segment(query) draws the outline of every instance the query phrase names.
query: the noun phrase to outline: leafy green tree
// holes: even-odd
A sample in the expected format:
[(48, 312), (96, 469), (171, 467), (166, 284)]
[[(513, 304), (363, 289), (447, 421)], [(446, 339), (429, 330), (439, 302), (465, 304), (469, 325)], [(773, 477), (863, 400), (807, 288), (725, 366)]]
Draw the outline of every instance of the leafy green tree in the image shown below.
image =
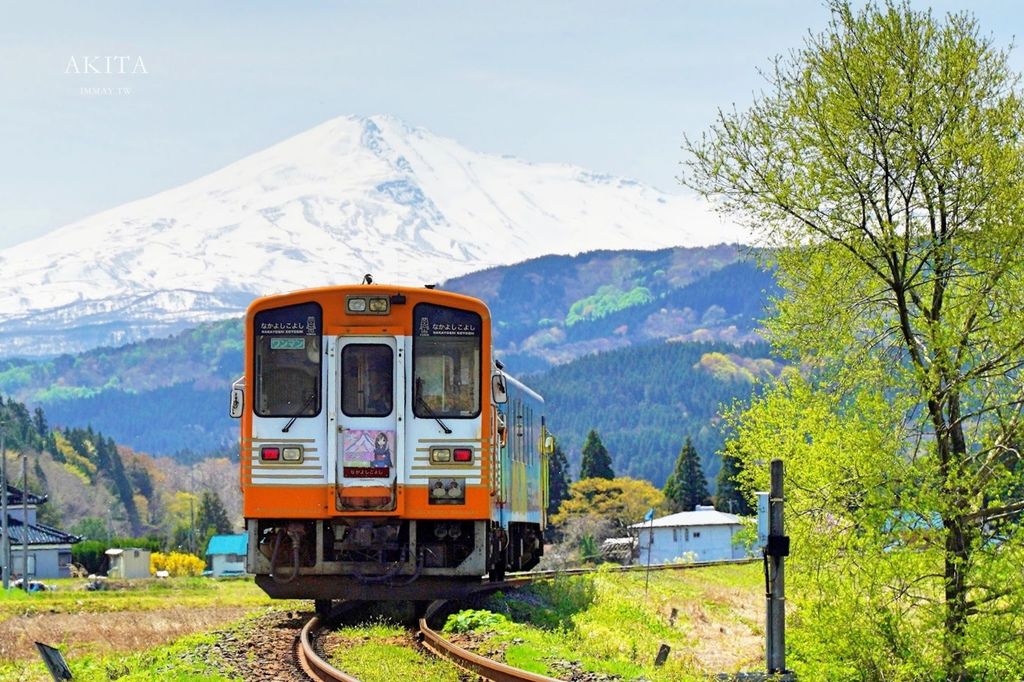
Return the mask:
[(610, 456), (596, 431), (592, 428), (587, 436), (582, 449), (580, 480), (591, 478), (598, 478), (611, 479), (615, 477)]
[(549, 501), (547, 512), (549, 517), (556, 513), (562, 501), (568, 497), (569, 493), (570, 478), (568, 462), (560, 444), (556, 441), (554, 449), (548, 460), (549, 488)]
[(750, 515), (755, 512), (748, 499), (742, 492), (739, 486), (740, 460), (727, 452), (722, 454), (722, 464), (717, 478), (716, 493), (714, 497), (715, 508), (719, 511), (743, 515)]
[(699, 456), (688, 437), (677, 458), (673, 472), (666, 483), (664, 490), (664, 495), (672, 512), (687, 511), (693, 511), (697, 505), (705, 504), (709, 499), (708, 485), (701, 466)]
[(106, 542), (111, 538), (110, 530), (106, 522), (102, 519), (95, 517), (84, 517), (75, 523), (69, 530), (70, 533), (77, 535), (86, 540)]
[(1005, 633), (1024, 631), (1024, 576), (1019, 569), (1024, 537), (1019, 523), (992, 538), (992, 523), (1024, 511), (1024, 501), (1013, 495), (1022, 419), (1021, 371), (1024, 360), (1024, 154), (1024, 103), (1005, 51), (996, 48), (967, 13), (937, 17), (894, 2), (857, 9), (837, 0), (828, 28), (768, 70), (766, 91), (747, 109), (723, 112), (706, 135), (685, 142), (691, 158), (683, 181), (757, 229), (765, 244), (773, 247), (783, 294), (769, 328), (772, 340), (808, 368), (808, 380), (791, 377), (741, 419), (733, 452), (741, 459), (748, 486), (765, 486), (765, 453), (778, 453), (787, 460), (795, 547), (792, 563), (804, 634), (791, 638), (808, 680), (830, 674), (863, 679), (1019, 679), (1024, 673), (1024, 642)]

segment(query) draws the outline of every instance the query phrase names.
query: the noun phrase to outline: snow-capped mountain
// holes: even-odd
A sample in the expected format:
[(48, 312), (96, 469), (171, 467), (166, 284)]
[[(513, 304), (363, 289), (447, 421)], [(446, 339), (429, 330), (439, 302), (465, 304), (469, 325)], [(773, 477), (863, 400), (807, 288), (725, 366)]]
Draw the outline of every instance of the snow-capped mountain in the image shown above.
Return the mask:
[(364, 273), (373, 273), (376, 281), (418, 285), (545, 254), (571, 254), (594, 249), (651, 249), (674, 245), (695, 246), (745, 240), (739, 228), (719, 222), (695, 198), (666, 194), (631, 180), (593, 173), (569, 164), (531, 163), (510, 157), (479, 153), (388, 116), (336, 118), (185, 185), (111, 209), (0, 252), (0, 354), (8, 356), (68, 352), (170, 333), (195, 323), (240, 314), (254, 296), (304, 287), (358, 282)]

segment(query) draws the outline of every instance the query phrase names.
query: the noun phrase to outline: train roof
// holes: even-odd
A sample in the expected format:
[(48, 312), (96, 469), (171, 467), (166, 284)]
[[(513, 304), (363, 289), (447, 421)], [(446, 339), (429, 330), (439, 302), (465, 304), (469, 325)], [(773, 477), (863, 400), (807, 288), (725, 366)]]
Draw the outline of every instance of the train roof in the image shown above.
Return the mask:
[(254, 299), (248, 307), (247, 313), (251, 315), (255, 312), (269, 308), (307, 302), (312, 298), (318, 299), (355, 294), (370, 296), (382, 296), (403, 295), (417, 302), (428, 301), (445, 301), (452, 305), (460, 305), (483, 313), (485, 317), (490, 318), (490, 311), (485, 302), (478, 298), (433, 287), (415, 287), (377, 283), (368, 284), (358, 283), (343, 285), (329, 285), (273, 294)]

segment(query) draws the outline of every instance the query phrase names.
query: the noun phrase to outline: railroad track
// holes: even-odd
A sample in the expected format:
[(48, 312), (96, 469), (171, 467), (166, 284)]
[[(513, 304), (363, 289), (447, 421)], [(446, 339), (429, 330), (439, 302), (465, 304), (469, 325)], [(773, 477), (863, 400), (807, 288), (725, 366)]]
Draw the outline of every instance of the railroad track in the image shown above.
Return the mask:
[[(488, 680), (496, 682), (561, 682), (557, 679), (519, 669), (482, 657), (447, 640), (430, 627), (429, 620), (447, 605), (446, 600), (438, 600), (431, 603), (418, 624), (424, 647), (436, 655), (448, 659), (461, 668)], [(314, 647), (314, 639), (324, 624), (318, 616), (314, 616), (302, 629), (298, 644), (298, 654), (300, 666), (315, 682), (361, 682), (357, 679), (339, 670), (320, 658)], [(569, 575), (581, 575), (593, 572), (597, 569), (588, 568), (532, 572), (512, 575), (505, 581), (492, 583), (484, 581), (474, 594), (508, 588), (518, 588), (536, 581)], [(626, 566), (603, 569), (615, 572), (631, 572), (677, 570), (723, 565), (750, 563), (756, 559), (743, 559), (683, 564), (670, 564), (646, 566)]]

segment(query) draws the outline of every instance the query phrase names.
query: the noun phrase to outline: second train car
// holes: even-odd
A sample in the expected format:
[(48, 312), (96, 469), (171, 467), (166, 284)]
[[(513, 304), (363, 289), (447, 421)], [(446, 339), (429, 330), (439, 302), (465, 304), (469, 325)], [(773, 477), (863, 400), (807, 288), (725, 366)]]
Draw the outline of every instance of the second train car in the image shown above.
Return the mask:
[(483, 575), (499, 580), (507, 570), (529, 570), (541, 559), (548, 498), (547, 459), (553, 448), (541, 396), (505, 373), (492, 354), (492, 324), (488, 308), (478, 299), (435, 289), (367, 284), (318, 288), (261, 298), (250, 304), (245, 321), (245, 374), (232, 386), (231, 415), (241, 419), (240, 475), (248, 543), (246, 567), (266, 593), (281, 598), (424, 599), (456, 594)]

